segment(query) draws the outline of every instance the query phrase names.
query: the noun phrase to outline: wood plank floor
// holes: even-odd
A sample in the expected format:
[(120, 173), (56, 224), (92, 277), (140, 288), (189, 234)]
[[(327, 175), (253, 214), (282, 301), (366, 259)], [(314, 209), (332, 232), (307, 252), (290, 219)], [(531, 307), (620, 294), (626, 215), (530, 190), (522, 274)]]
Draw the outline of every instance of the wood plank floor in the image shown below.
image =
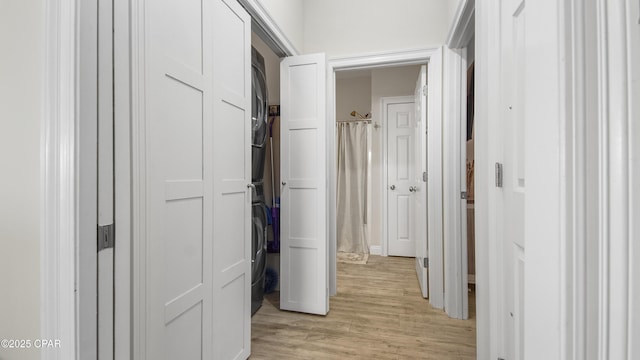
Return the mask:
[(268, 294), (261, 308), (252, 319), (252, 360), (267, 359), (464, 359), (475, 359), (476, 345), (475, 297), (470, 293), (470, 320), (456, 320), (448, 318), (443, 311), (432, 308), (426, 299), (421, 298), (414, 266), (414, 259), (406, 258), (371, 256), (367, 265), (358, 265), (338, 263), (338, 295), (330, 299), (330, 313), (326, 316), (319, 316), (288, 312), (278, 310), (278, 293)]

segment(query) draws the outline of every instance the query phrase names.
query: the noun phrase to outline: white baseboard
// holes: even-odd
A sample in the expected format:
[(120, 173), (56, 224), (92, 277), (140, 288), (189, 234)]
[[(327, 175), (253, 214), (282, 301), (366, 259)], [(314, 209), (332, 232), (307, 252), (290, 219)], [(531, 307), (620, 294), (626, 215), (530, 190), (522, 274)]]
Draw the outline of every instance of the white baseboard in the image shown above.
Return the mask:
[(370, 248), (370, 255), (380, 255), (382, 254), (382, 250), (380, 245), (371, 245)]

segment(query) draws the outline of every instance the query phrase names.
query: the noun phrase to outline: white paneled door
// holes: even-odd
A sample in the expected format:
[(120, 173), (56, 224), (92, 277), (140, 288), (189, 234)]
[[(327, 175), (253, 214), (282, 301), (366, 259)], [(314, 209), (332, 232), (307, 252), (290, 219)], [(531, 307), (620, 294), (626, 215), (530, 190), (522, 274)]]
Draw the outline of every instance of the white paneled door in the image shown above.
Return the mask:
[(214, 78), (213, 97), (213, 195), (213, 350), (214, 359), (245, 359), (250, 355), (251, 321), (251, 219), (251, 144), (250, 140), (251, 122), (251, 83), (250, 74), (251, 54), (250, 50), (251, 18), (236, 0), (215, 0), (213, 6), (213, 74)]
[(249, 128), (250, 120), (250, 82), (247, 76), (250, 70), (250, 18), (235, 0), (138, 1), (134, 1), (132, 21), (133, 122), (132, 126), (134, 257), (134, 358), (145, 359), (243, 359), (250, 355), (250, 192), (247, 186), (250, 182)]
[(426, 128), (427, 118), (427, 68), (424, 64), (421, 68), (416, 84), (414, 95), (416, 126), (416, 139), (414, 147), (415, 156), (414, 157), (414, 187), (413, 202), (415, 218), (412, 228), (416, 245), (415, 254), (415, 265), (422, 296), (428, 298), (428, 269), (425, 263), (428, 257), (427, 236), (427, 188), (426, 184), (427, 148)]
[(414, 223), (416, 219), (414, 199), (414, 189), (416, 176), (415, 155), (416, 137), (417, 133), (415, 115), (415, 105), (412, 98), (392, 102), (386, 102), (387, 136), (387, 185), (388, 217), (387, 221), (388, 237), (388, 255), (412, 257), (416, 256), (416, 243)]
[(327, 184), (326, 105), (326, 62), (324, 53), (310, 55), (287, 57), (281, 63), (281, 100), (282, 104), (281, 123), (281, 259), (280, 308), (286, 310), (325, 315), (329, 309), (328, 279)]
[(431, 55), (428, 65), (427, 129), (427, 185), (427, 235), (429, 266), (428, 272), (429, 280), (429, 301), (432, 306), (441, 310), (444, 306), (444, 290), (443, 217), (442, 213), (443, 205), (442, 161), (442, 145), (443, 117), (442, 113), (443, 93), (443, 52), (441, 47)]

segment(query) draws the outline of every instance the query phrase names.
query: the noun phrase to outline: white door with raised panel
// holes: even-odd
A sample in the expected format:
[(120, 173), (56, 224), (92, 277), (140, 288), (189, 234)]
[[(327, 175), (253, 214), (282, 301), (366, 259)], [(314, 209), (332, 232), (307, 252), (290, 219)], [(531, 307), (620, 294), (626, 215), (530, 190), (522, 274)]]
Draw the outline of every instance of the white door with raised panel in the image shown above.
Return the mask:
[(391, 99), (384, 101), (387, 124), (387, 199), (388, 208), (387, 217), (388, 241), (388, 256), (399, 256), (412, 257), (416, 256), (416, 244), (414, 224), (416, 220), (414, 199), (413, 195), (416, 175), (415, 156), (416, 127), (415, 114), (415, 106), (413, 97)]
[(213, 359), (246, 359), (250, 355), (251, 323), (251, 190), (251, 144), (250, 140), (251, 124), (251, 85), (250, 70), (251, 18), (236, 0), (216, 0), (213, 5), (213, 133), (213, 175), (213, 347)]
[(187, 0), (178, 2), (165, 0), (137, 0), (132, 7), (132, 92), (133, 284), (133, 320), (134, 358), (140, 359), (243, 359), (250, 355), (250, 188), (250, 146), (249, 142), (250, 112), (250, 18), (235, 0)]
[(413, 202), (415, 218), (412, 228), (416, 245), (415, 256), (415, 265), (422, 296), (428, 298), (428, 269), (425, 263), (428, 256), (427, 231), (427, 186), (426, 182), (427, 150), (426, 125), (427, 119), (427, 66), (423, 65), (418, 76), (414, 93), (416, 140), (414, 146), (414, 166), (416, 170), (414, 172), (414, 187)]
[(308, 55), (287, 57), (281, 61), (281, 100), (282, 104), (281, 123), (281, 262), (280, 309), (325, 315), (329, 310), (328, 273), (327, 188), (326, 81), (326, 62), (324, 53)]

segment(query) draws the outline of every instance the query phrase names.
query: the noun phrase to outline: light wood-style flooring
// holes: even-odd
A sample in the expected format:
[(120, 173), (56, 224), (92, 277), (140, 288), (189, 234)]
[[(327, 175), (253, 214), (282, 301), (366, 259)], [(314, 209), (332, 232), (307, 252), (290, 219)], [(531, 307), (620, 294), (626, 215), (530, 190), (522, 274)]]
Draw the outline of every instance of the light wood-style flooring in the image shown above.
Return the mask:
[(421, 297), (415, 271), (413, 258), (370, 256), (368, 264), (364, 265), (338, 263), (338, 295), (330, 298), (330, 313), (326, 316), (309, 315), (278, 310), (278, 293), (269, 294), (260, 309), (252, 319), (252, 360), (265, 359), (414, 359), (476, 359), (476, 345), (475, 294), (469, 293), (470, 320), (452, 320), (441, 310), (432, 308), (426, 299)]

